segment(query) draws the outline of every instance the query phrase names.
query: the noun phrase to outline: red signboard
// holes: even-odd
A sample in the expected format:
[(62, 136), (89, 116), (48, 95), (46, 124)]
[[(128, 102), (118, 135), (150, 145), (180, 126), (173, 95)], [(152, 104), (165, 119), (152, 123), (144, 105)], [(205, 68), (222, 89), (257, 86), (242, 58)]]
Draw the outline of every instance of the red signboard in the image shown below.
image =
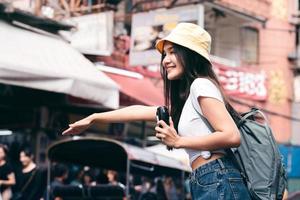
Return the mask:
[(265, 100), (267, 99), (266, 76), (264, 72), (252, 72), (248, 68), (234, 67), (229, 67), (221, 65), (217, 63), (214, 63), (214, 69), (227, 95), (231, 95), (235, 97), (240, 97), (249, 99), (254, 100)]

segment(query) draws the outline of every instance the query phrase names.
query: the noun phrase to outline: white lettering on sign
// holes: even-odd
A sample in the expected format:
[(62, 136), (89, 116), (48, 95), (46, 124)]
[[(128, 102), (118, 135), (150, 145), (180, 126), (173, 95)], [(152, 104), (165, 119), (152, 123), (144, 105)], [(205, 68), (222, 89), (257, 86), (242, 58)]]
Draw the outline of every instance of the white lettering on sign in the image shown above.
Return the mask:
[(217, 67), (215, 70), (223, 87), (228, 94), (240, 95), (241, 96), (246, 97), (257, 100), (266, 100), (267, 96), (267, 91), (265, 83), (266, 79), (265, 73), (263, 72), (258, 73), (254, 73), (243, 71), (238, 70), (240, 69), (235, 68), (234, 70), (232, 69)]

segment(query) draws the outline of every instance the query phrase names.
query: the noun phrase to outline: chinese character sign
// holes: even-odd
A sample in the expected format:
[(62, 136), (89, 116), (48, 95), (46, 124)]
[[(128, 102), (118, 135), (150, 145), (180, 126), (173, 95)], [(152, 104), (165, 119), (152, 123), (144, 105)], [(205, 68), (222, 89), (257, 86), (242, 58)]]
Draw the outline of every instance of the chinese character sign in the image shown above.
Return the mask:
[(255, 100), (267, 100), (266, 78), (265, 74), (264, 72), (254, 73), (247, 71), (244, 69), (236, 68), (232, 68), (218, 65), (214, 65), (214, 69), (225, 91), (228, 95), (232, 95)]

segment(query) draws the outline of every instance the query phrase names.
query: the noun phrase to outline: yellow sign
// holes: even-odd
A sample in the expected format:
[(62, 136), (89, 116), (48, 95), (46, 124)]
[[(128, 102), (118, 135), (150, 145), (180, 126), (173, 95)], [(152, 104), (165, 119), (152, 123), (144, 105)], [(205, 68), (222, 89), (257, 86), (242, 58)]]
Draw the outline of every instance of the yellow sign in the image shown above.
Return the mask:
[(287, 20), (288, 16), (288, 6), (287, 2), (289, 1), (283, 0), (274, 0), (270, 1), (272, 2), (272, 16), (274, 16), (276, 18), (284, 20)]
[(274, 71), (274, 70), (270, 72), (269, 81), (269, 101), (272, 103), (276, 104), (280, 104), (284, 103), (285, 100), (287, 95), (286, 86), (286, 84), (283, 77), (282, 72), (278, 70), (276, 71)]

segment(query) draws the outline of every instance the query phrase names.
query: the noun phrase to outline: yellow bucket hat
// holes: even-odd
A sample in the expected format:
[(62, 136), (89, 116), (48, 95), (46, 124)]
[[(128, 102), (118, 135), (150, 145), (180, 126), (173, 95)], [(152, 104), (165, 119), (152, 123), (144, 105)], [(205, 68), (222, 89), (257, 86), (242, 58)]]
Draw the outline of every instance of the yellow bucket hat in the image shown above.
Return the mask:
[(205, 58), (210, 62), (209, 53), (210, 53), (211, 43), (211, 38), (210, 34), (201, 27), (198, 25), (191, 23), (178, 23), (177, 25), (166, 37), (161, 39), (156, 42), (156, 48), (161, 54), (163, 51), (163, 46), (165, 41), (167, 41), (183, 46), (196, 52)]

